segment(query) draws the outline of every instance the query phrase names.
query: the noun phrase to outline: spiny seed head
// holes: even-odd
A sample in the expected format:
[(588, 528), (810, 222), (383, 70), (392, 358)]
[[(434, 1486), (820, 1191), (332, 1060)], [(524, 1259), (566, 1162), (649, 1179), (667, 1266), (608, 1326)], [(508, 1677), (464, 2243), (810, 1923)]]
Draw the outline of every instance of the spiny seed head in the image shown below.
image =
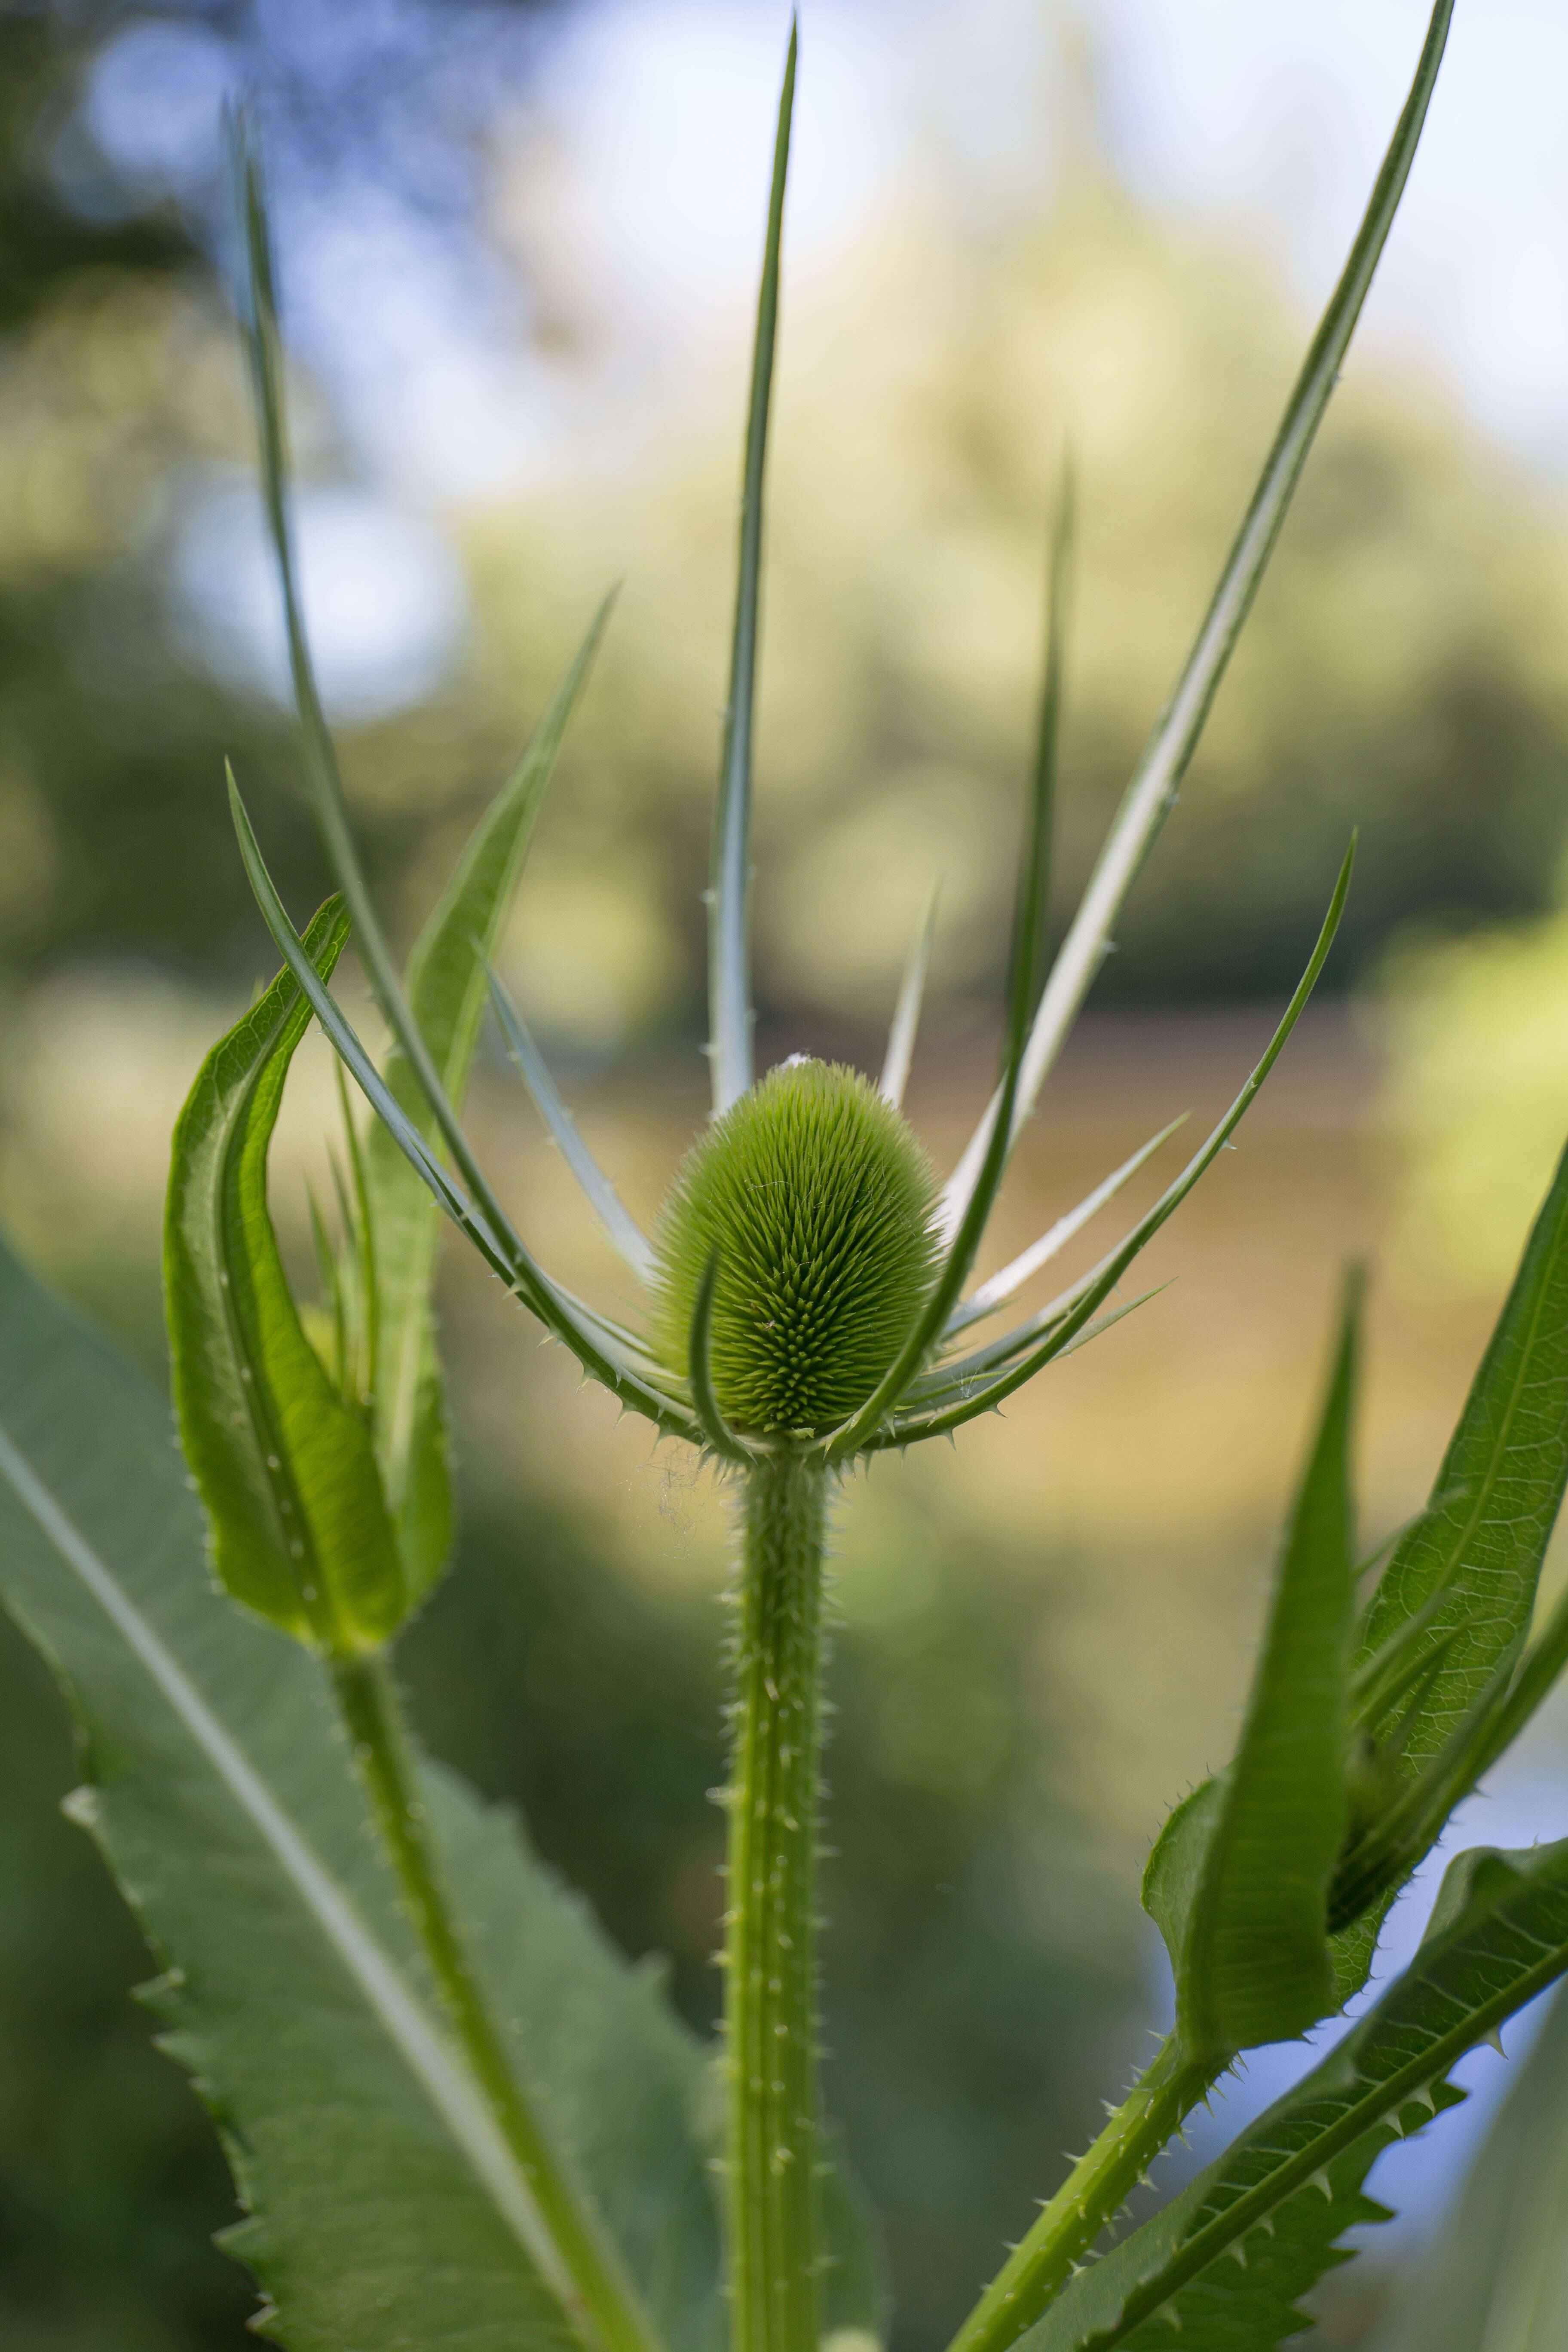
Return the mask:
[(721, 1261), (710, 1329), (714, 1393), (731, 1426), (752, 1434), (827, 1431), (855, 1412), (891, 1366), (934, 1276), (936, 1181), (925, 1154), (901, 1116), (858, 1073), (801, 1057), (770, 1072), (707, 1131), (679, 1169), (658, 1225), (655, 1332), (660, 1352), (674, 1370), (687, 1370), (697, 1294), (715, 1250)]

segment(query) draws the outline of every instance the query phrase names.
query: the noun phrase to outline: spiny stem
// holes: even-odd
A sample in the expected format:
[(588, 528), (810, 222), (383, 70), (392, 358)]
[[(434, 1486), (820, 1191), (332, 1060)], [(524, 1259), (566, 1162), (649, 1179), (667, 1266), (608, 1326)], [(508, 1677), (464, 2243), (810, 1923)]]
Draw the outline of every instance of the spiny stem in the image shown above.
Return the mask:
[(454, 1918), (427, 1832), (397, 1696), (383, 1657), (334, 1661), (331, 1671), (358, 1771), (406, 1907), (468, 2061), (528, 2185), (540, 2219), (542, 2242), (557, 2256), (557, 2273), (548, 2280), (584, 2341), (599, 2352), (662, 2352), (658, 2336), (602, 2224), (551, 2145), (521, 2084)]
[(1003, 2352), (1039, 2317), (1152, 2161), (1223, 2071), (1223, 2067), (1187, 2060), (1173, 2034), (1040, 2214), (953, 2339), (948, 2352)]
[(783, 1451), (763, 1456), (747, 1470), (736, 1648), (735, 1734), (730, 1790), (725, 1967), (726, 2202), (732, 2352), (816, 2352), (818, 2328), (816, 2047), (815, 1944), (823, 1564), (827, 1475), (820, 1465)]

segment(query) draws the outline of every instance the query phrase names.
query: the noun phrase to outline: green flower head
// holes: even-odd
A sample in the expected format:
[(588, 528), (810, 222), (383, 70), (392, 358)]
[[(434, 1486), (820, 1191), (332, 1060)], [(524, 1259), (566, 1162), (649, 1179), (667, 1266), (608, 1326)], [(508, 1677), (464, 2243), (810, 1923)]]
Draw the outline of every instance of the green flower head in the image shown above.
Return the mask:
[(705, 1133), (677, 1172), (658, 1229), (654, 1326), (658, 1352), (674, 1371), (685, 1370), (700, 1286), (715, 1253), (720, 1262), (710, 1331), (714, 1393), (731, 1426), (751, 1434), (824, 1433), (847, 1419), (870, 1395), (899, 1354), (934, 1277), (936, 1182), (928, 1158), (902, 1117), (862, 1076), (848, 1067), (798, 1057), (770, 1072)]

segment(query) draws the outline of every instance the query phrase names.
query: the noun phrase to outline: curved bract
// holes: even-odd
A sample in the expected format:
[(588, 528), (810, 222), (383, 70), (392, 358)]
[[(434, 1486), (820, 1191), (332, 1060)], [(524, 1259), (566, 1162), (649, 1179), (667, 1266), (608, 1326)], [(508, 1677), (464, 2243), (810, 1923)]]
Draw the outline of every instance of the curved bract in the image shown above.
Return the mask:
[(747, 1434), (820, 1433), (849, 1417), (886, 1374), (930, 1288), (934, 1268), (935, 1178), (926, 1155), (901, 1116), (860, 1074), (843, 1066), (800, 1058), (770, 1072), (700, 1138), (676, 1175), (657, 1234), (654, 1326), (660, 1354), (672, 1368), (684, 1370), (699, 1292), (710, 1258), (719, 1257), (710, 1350), (713, 1390), (730, 1426)]

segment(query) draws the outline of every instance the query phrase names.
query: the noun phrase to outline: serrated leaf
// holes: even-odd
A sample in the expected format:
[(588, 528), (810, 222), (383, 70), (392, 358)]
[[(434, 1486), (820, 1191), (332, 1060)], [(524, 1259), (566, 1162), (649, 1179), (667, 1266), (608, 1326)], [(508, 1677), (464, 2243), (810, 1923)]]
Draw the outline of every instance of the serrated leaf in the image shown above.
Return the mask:
[(1426, 2258), (1411, 2276), (1393, 2328), (1378, 2340), (1390, 2352), (1558, 2352), (1568, 2340), (1568, 1995), (1559, 1991), (1498, 2116), (1476, 2156), (1454, 2209), (1445, 2219)]
[(1362, 2190), (1376, 2156), (1462, 2096), (1445, 2078), (1457, 2061), (1568, 1969), (1568, 1840), (1511, 1855), (1482, 1848), (1459, 1856), (1447, 1871), (1426, 1937), (1411, 1965), (1314, 2070), (1279, 2100), (1164, 2210), (1070, 2282), (1041, 2322), (1020, 2339), (1020, 2352), (1167, 2352), (1177, 2344), (1203, 2352), (1267, 2352), (1308, 2325), (1297, 2303), (1326, 2271), (1349, 2256), (1339, 2242), (1350, 2228), (1387, 2216)]
[[(374, 1236), (378, 1300), (374, 1429), (377, 1456), (413, 1591), (419, 1598), (439, 1575), (451, 1548), (453, 1519), (440, 1384), (431, 1319), (431, 1295), (437, 1253), (439, 1215), (427, 1188), (384, 1125), (375, 1121), (364, 1142), (366, 1184)], [(607, 599), (555, 691), (515, 769), (481, 818), (410, 955), (405, 981), (408, 1005), (453, 1107), (460, 1112), (488, 997), (487, 964), (499, 949), (541, 807), (551, 782), (565, 731), (608, 620)], [(439, 1148), (438, 1123), (406, 1055), (395, 1043), (383, 1073), (395, 1098), (430, 1148)]]
[(1342, 2010), (1368, 1983), (1384, 1925), (1399, 1891), (1392, 1887), (1352, 1925), (1331, 1933), (1330, 1940), (1334, 1969), (1334, 2006)]
[[(164, 1270), (174, 1399), (186, 1455), (210, 1514), (214, 1569), (232, 1597), (283, 1631), (331, 1652), (375, 1647), (406, 1614), (406, 1587), (364, 1419), (340, 1393), (306, 1334), (288, 1285), (267, 1204), (267, 1155), (291, 1056), (310, 1020), (310, 1006), (287, 970), (208, 1055), (175, 1127), (165, 1219)], [(349, 932), (341, 901), (330, 900), (309, 928), (304, 945), (319, 972), (329, 976)]]
[[(1544, 1551), (1568, 1482), (1568, 1158), (1565, 1151), (1530, 1236), (1518, 1272), (1433, 1486), (1433, 1505), (1397, 1544), (1363, 1617), (1357, 1663), (1375, 1657), (1406, 1630), (1418, 1655), (1447, 1645), (1406, 1729), (1396, 1769), (1409, 1779), (1436, 1757), (1528, 1635)], [(1387, 1733), (1393, 1712), (1386, 1709), (1365, 1726), (1375, 1738)]]
[(1235, 1757), (1229, 1766), (1173, 1813), (1149, 1860), (1142, 1897), (1165, 1938), (1176, 1980), (1178, 2033), (1190, 2058), (1217, 2057), (1300, 2034), (1335, 2006), (1334, 1970), (1327, 1932), (1327, 1892), (1346, 1830), (1346, 1666), (1354, 1597), (1353, 1513), (1350, 1468), (1361, 1286), (1352, 1279), (1323, 1407), (1286, 1538), (1268, 1619)]
[[(154, 1995), (171, 2042), (216, 2117), (250, 2218), (235, 2242), (278, 2307), (268, 2329), (298, 2352), (530, 2352), (573, 2343), (525, 2182), (445, 2030), (341, 1737), (322, 1669), (308, 1653), (235, 1610), (208, 1580), (201, 1517), (172, 1444), (167, 1410), (118, 1352), (53, 1300), (0, 1249), (0, 1598), (63, 1679), (80, 1725), (89, 1785), (77, 1801), (169, 1974)], [(446, 1774), (431, 1774), (427, 1794), (458, 1907), (479, 1922), (479, 1963), (516, 2033), (519, 2056), (675, 2352), (715, 2352), (721, 2326), (717, 2229), (700, 2110), (708, 2057), (500, 1820)]]

